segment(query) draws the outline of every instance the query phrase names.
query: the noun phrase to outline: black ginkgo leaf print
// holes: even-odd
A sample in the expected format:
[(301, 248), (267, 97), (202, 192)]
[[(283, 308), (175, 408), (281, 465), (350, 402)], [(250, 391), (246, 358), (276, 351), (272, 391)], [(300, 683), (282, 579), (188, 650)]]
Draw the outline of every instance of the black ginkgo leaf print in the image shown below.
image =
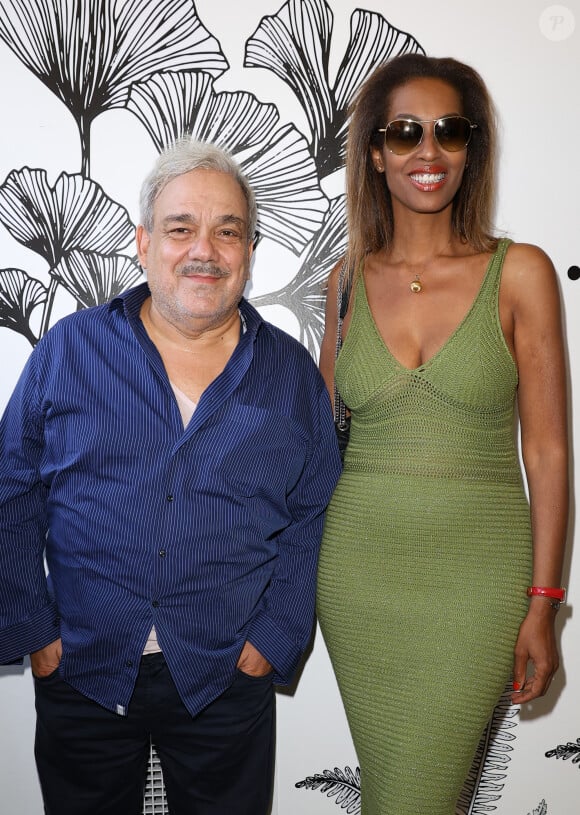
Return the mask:
[(324, 313), (326, 294), (326, 283), (329, 271), (344, 254), (346, 246), (346, 239), (344, 227), (345, 211), (345, 199), (343, 194), (331, 201), (323, 223), (301, 259), (301, 265), (295, 277), (287, 284), (279, 290), (252, 298), (252, 302), (257, 308), (275, 304), (284, 306), (295, 314), (300, 328), (299, 340), (308, 348), (313, 357), (317, 356), (324, 329)]
[[(114, 270), (109, 263), (95, 263), (91, 270), (96, 274), (104, 273), (106, 278), (87, 281), (81, 273), (81, 267), (67, 261), (71, 254), (77, 252), (85, 256), (115, 255), (133, 239), (134, 227), (126, 210), (107, 196), (99, 185), (79, 174), (61, 173), (54, 185), (49, 184), (46, 170), (26, 168), (11, 171), (0, 188), (0, 221), (18, 242), (40, 255), (46, 261), (51, 278), (42, 307), (39, 337), (48, 330), (54, 301), (59, 287), (66, 289), (76, 300), (80, 307), (104, 301), (109, 293), (117, 293), (120, 284), (127, 284), (139, 277), (134, 262), (115, 261)], [(23, 314), (20, 326), (30, 322)], [(29, 330), (26, 337), (33, 341)]]
[(214, 92), (212, 77), (202, 72), (162, 74), (132, 88), (127, 108), (137, 115), (151, 135), (158, 149), (162, 149), (184, 133), (202, 141), (213, 142), (228, 150), (238, 159), (254, 190), (258, 207), (260, 233), (299, 255), (321, 226), (328, 207), (328, 201), (321, 188), (316, 168), (304, 137), (293, 125), (279, 126), (279, 113), (274, 105), (261, 103), (252, 94), (245, 92)]
[(318, 147), (333, 113), (333, 100), (328, 78), (328, 67), (332, 29), (333, 15), (327, 3), (316, 0), (288, 0), (275, 15), (264, 17), (246, 45), (245, 65), (249, 67), (260, 67), (270, 69), (291, 87), (300, 102), (307, 117), (312, 134), (313, 155), (317, 153)]
[(89, 307), (107, 302), (138, 281), (141, 276), (141, 270), (131, 258), (121, 255), (101, 255), (97, 253), (87, 253), (75, 250), (65, 256), (56, 267), (51, 270), (51, 274), (69, 293), (73, 295), (81, 307)]
[(12, 268), (0, 269), (0, 327), (7, 327), (24, 336), (33, 346), (37, 341), (37, 337), (31, 329), (30, 320), (33, 313), (36, 308), (46, 302), (47, 296), (47, 289), (41, 282), (31, 277), (23, 270)]
[(125, 106), (131, 85), (147, 78), (160, 71), (202, 68), (216, 77), (229, 67), (217, 41), (202, 25), (192, 0), (72, 0), (0, 0), (0, 37), (16, 55), (69, 109), (78, 126), (82, 152), (82, 174), (88, 176), (90, 172), (90, 127), (93, 120), (104, 110)]
[(334, 771), (324, 770), (322, 774), (316, 774), (296, 783), (294, 787), (320, 791), (329, 797), (335, 797), (335, 803), (348, 815), (358, 815), (361, 811), (360, 770), (357, 766), (354, 773), (348, 765), (344, 771), (335, 767)]
[(333, 21), (332, 10), (324, 0), (288, 0), (275, 15), (263, 17), (254, 34), (247, 40), (244, 66), (270, 69), (292, 89), (305, 113), (311, 133), (310, 148), (321, 178), (343, 167), (347, 124), (347, 108), (355, 91), (373, 69), (390, 57), (407, 52), (424, 52), (417, 40), (409, 34), (394, 27), (380, 14), (356, 8), (351, 17), (350, 40), (337, 72), (335, 84), (331, 84), (329, 69)]
[(321, 188), (314, 163), (309, 153), (305, 137), (292, 125), (287, 125), (274, 134), (266, 144), (239, 157), (240, 166), (249, 179), (255, 193), (258, 210), (259, 229), (263, 236), (267, 236), (299, 255), (319, 230), (329, 207), (328, 199)]
[(0, 188), (0, 221), (17, 241), (42, 256), (51, 269), (69, 252), (74, 249), (107, 253), (114, 252), (127, 245), (133, 237), (134, 227), (126, 210), (106, 195), (100, 185), (78, 174), (61, 173), (53, 185), (49, 185), (46, 170), (25, 167), (20, 170), (12, 170)]
[(137, 116), (149, 133), (159, 152), (185, 134), (202, 141), (211, 143), (238, 153), (268, 140), (279, 125), (279, 113), (274, 105), (261, 102), (250, 92), (215, 92), (214, 87), (214, 77), (204, 71), (184, 71), (159, 73), (145, 82), (136, 84), (132, 87), (126, 107)]

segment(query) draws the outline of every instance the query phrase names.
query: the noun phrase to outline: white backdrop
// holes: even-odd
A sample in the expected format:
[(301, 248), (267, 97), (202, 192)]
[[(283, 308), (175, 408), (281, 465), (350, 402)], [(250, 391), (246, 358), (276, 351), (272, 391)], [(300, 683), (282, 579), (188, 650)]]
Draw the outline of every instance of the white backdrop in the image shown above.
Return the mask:
[[(572, 439), (577, 435), (580, 337), (580, 279), (580, 225), (578, 215), (580, 112), (580, 8), (578, 0), (557, 6), (538, 0), (510, 4), (502, 0), (468, 4), (464, 0), (387, 2), (363, 0), (359, 6), (343, 0), (309, 0), (300, 4), (305, 15), (322, 9), (333, 14), (329, 74), (333, 82), (349, 41), (352, 11), (377, 12), (394, 27), (410, 34), (429, 55), (455, 57), (470, 63), (483, 75), (495, 100), (501, 119), (501, 167), (496, 228), (519, 241), (537, 243), (547, 251), (557, 267), (564, 304), (570, 363)], [(498, 815), (577, 815), (580, 810), (580, 627), (575, 609), (580, 585), (580, 569), (574, 554), (574, 507), (564, 581), (569, 587), (570, 602), (558, 615), (563, 664), (548, 697), (509, 717), (496, 793), (475, 796), (470, 813), (494, 812)], [(320, 815), (357, 810), (356, 790), (351, 796), (352, 808), (342, 810), (337, 798), (347, 785), (330, 779), (327, 792), (309, 782), (297, 789), (296, 783), (324, 772), (357, 767), (338, 692), (319, 632), (296, 688), (278, 694), (278, 735), (276, 789), (273, 815)], [(0, 39), (0, 185), (14, 169), (43, 168), (52, 187), (62, 172), (80, 173), (79, 129), (66, 105), (42, 83), (5, 42)], [(229, 66), (216, 71), (215, 91), (250, 91), (260, 103), (272, 103), (280, 116), (277, 127), (292, 123), (294, 130), (310, 138), (311, 121), (286, 81), (267, 67), (243, 67), (246, 45), (266, 16), (284, 17), (282, 0), (248, 0), (244, 3), (198, 0), (194, 7), (204, 27), (213, 35)], [(0, 668), (0, 813), (39, 815), (42, 810), (32, 756), (34, 715), (30, 669)], [(122, 105), (100, 113), (91, 126), (90, 175), (112, 201), (121, 204), (136, 223), (138, 186), (158, 151), (150, 131), (132, 109)], [(276, 293), (287, 290), (312, 248), (282, 246), (283, 229), (274, 227), (258, 247), (249, 294), (267, 318), (304, 340), (304, 315), (294, 290), (292, 301)], [(4, 405), (32, 347), (30, 341), (8, 324), (0, 301), (0, 409)], [(19, 239), (0, 222), (0, 293), (2, 270), (20, 269), (48, 286), (47, 260)], [(326, 175), (318, 187), (330, 198), (341, 194), (341, 172)], [(75, 300), (61, 291), (55, 300), (50, 322), (75, 307)], [(117, 13), (133, 4), (133, 0), (87, 0), (84, 7), (109, 7)], [(14, 15), (9, 0), (0, 0), (0, 31), (3, 15)], [(143, 8), (156, 0), (140, 0)]]

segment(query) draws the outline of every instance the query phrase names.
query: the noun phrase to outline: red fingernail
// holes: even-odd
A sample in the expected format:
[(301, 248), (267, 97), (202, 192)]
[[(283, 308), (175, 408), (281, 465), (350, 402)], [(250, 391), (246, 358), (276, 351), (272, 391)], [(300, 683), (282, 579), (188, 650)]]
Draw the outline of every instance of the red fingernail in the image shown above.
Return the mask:
[(521, 691), (522, 687), (521, 683), (514, 681), (513, 684), (513, 690), (517, 692), (517, 691)]

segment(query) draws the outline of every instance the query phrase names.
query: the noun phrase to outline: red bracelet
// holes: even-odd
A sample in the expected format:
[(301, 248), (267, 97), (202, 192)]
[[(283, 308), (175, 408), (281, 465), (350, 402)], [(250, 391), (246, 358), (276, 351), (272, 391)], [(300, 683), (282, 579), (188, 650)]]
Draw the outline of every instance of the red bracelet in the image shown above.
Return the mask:
[(566, 596), (566, 588), (559, 588), (535, 586), (527, 587), (527, 597), (539, 596), (547, 598), (553, 601), (551, 604), (555, 609), (559, 608), (560, 604), (565, 602)]

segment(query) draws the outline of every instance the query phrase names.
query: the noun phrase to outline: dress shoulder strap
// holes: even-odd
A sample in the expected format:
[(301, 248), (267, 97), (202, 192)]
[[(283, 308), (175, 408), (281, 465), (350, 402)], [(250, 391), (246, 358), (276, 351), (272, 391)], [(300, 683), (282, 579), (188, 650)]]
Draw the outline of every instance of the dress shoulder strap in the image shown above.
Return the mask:
[(497, 248), (490, 260), (488, 272), (488, 279), (486, 282), (491, 288), (494, 294), (498, 294), (505, 257), (508, 249), (513, 241), (507, 237), (499, 239)]

